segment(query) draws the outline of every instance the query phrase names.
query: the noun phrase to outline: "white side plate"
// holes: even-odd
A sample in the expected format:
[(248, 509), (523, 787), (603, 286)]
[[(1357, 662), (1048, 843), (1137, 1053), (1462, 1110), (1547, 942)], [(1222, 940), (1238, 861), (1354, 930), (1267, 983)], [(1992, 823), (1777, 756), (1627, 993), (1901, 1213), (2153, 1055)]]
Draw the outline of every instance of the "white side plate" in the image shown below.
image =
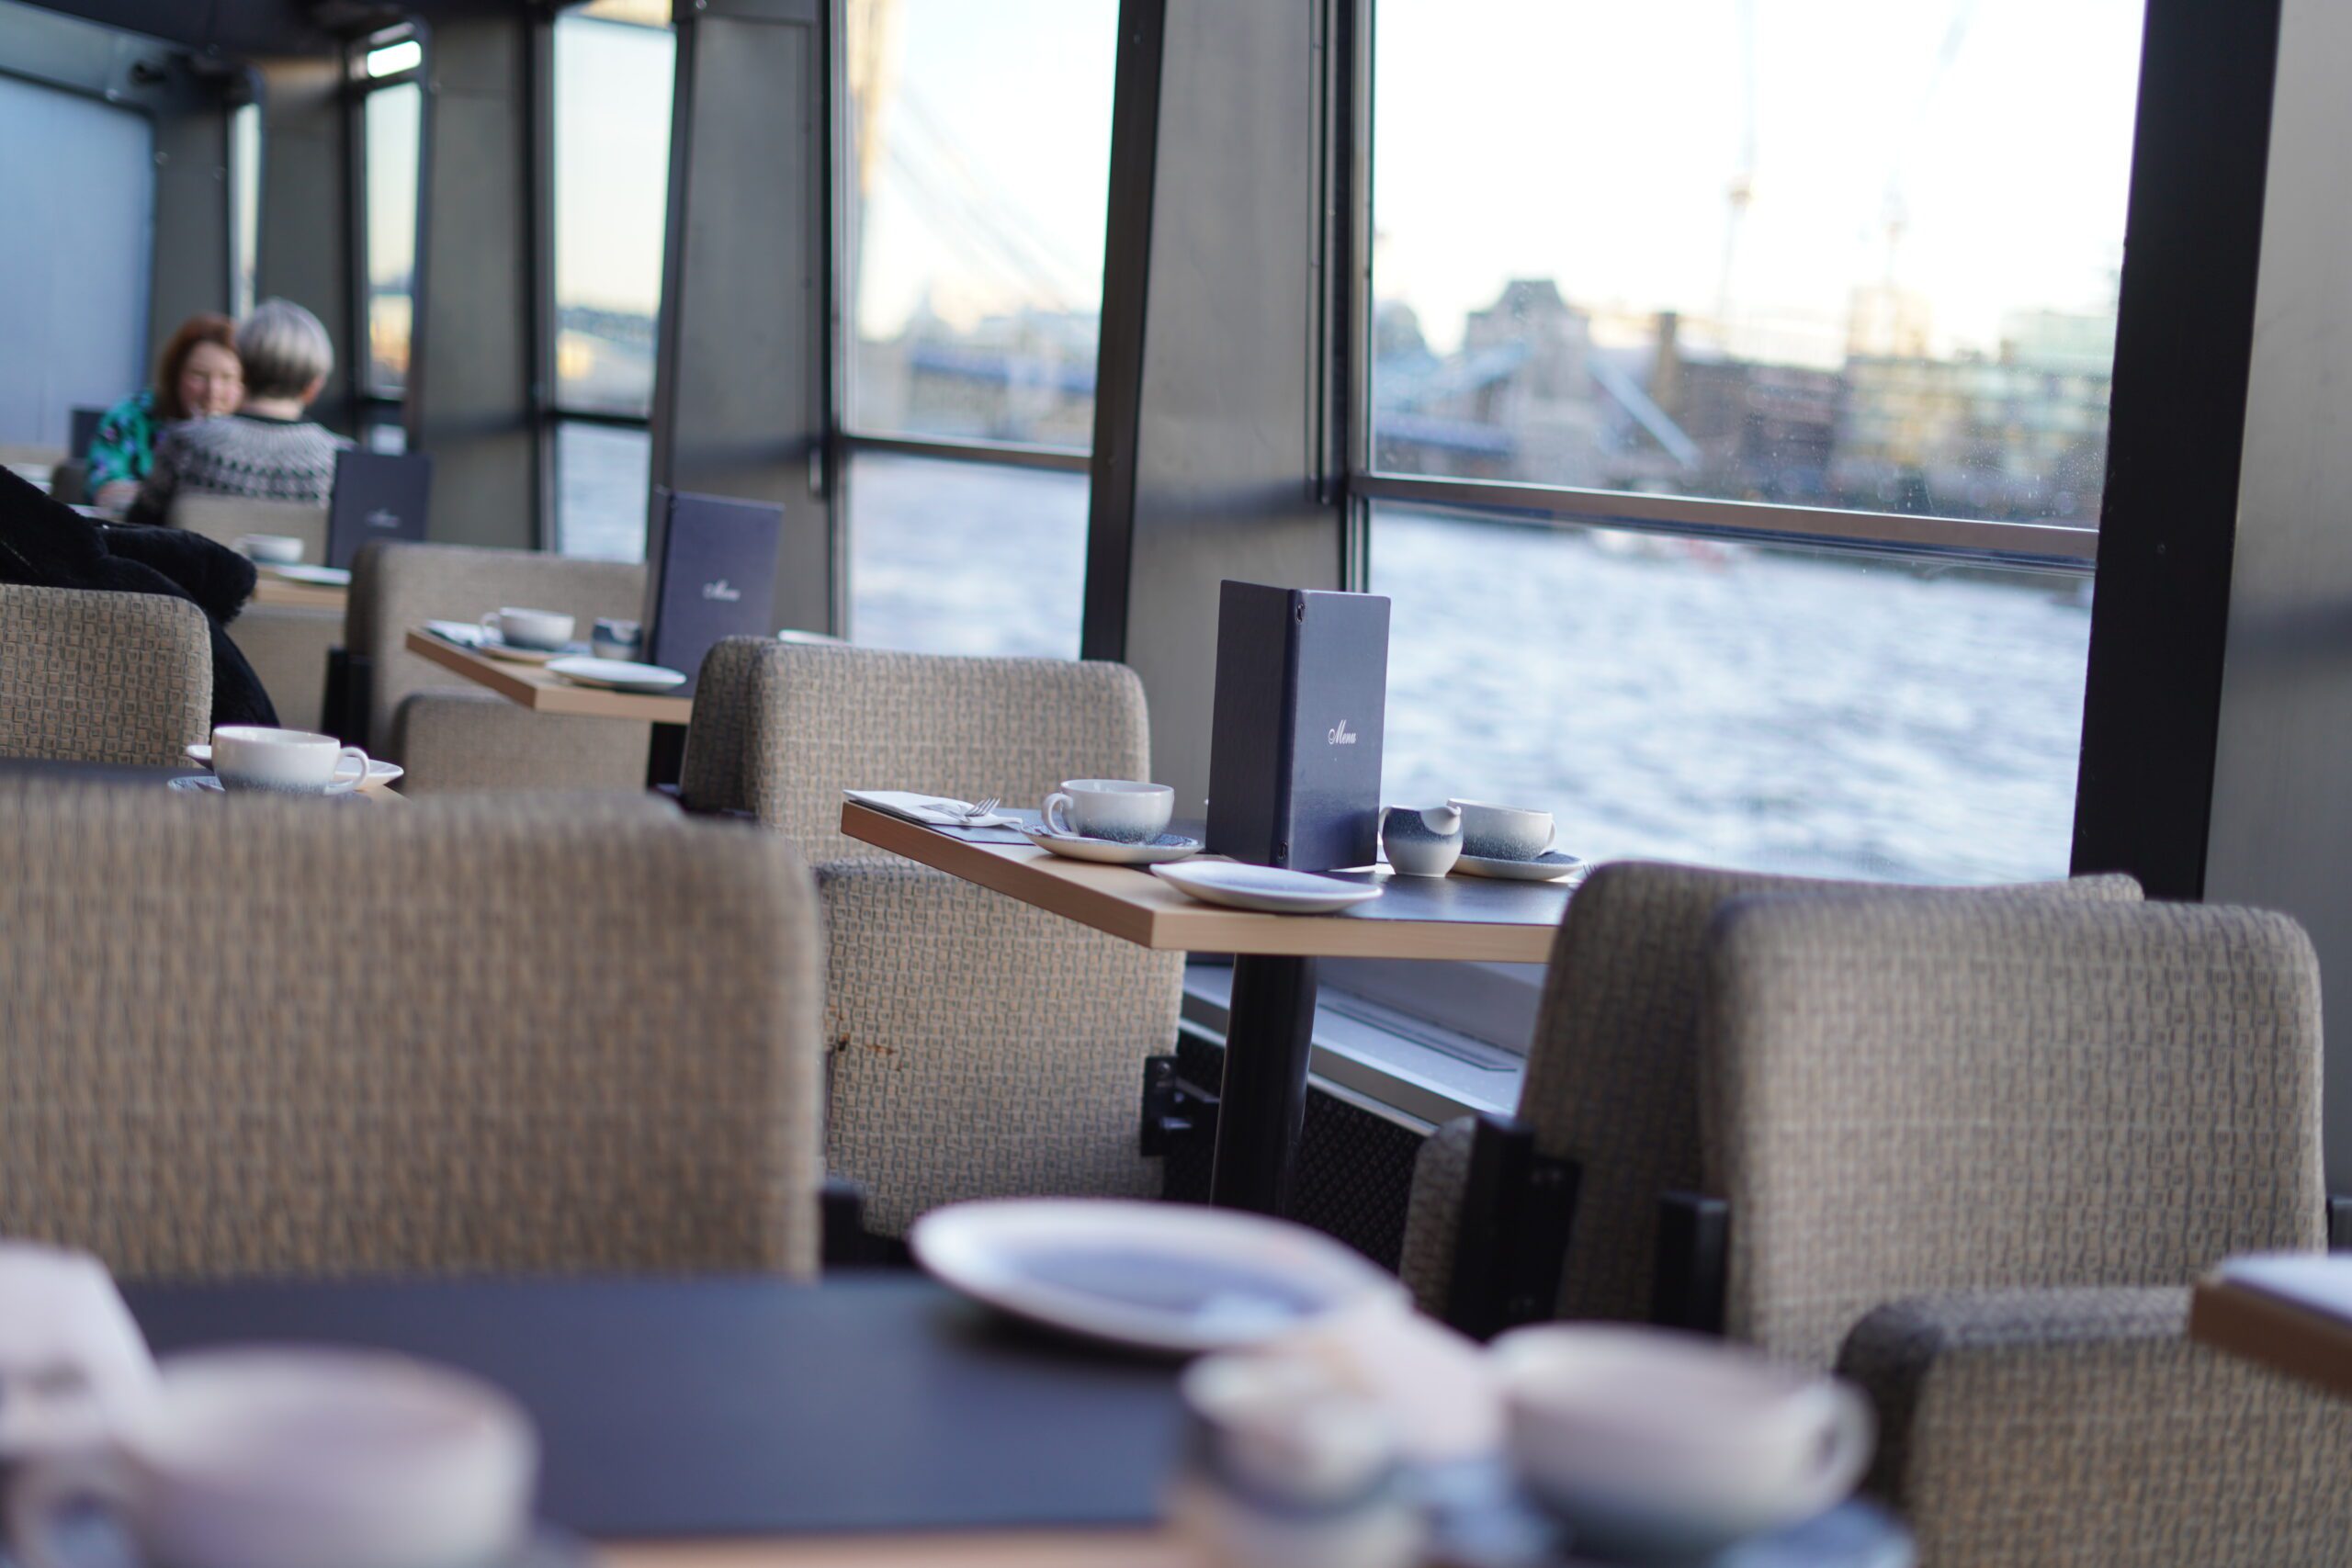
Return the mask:
[(1250, 911), (1289, 914), (1313, 914), (1332, 912), (1381, 897), (1383, 887), (1283, 869), (1228, 862), (1205, 862), (1190, 864), (1152, 866), (1152, 873), (1201, 901)]
[(918, 1219), (908, 1238), (920, 1265), (949, 1286), (1012, 1314), (1093, 1339), (1180, 1354), (1251, 1345), (1329, 1314), (1405, 1294), (1400, 1281), (1342, 1244), (1304, 1226), (1256, 1214), (1190, 1205), (1102, 1200), (1011, 1199), (957, 1202)]
[(348, 587), (351, 580), (350, 570), (317, 565), (256, 563), (256, 571), (288, 581), (319, 586)]
[(667, 692), (686, 682), (687, 676), (674, 670), (636, 662), (577, 657), (554, 658), (545, 666), (550, 672), (579, 684), (631, 693), (654, 694)]

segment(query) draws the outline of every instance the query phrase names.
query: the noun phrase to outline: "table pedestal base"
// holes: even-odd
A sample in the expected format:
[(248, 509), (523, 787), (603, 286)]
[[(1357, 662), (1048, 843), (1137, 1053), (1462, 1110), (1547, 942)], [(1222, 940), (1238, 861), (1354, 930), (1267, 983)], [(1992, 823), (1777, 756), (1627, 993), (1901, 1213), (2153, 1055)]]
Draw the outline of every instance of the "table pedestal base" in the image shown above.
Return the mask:
[(1241, 955), (1235, 958), (1211, 1180), (1213, 1204), (1282, 1216), (1290, 1211), (1295, 1156), (1303, 1126), (1317, 987), (1315, 960), (1305, 957)]

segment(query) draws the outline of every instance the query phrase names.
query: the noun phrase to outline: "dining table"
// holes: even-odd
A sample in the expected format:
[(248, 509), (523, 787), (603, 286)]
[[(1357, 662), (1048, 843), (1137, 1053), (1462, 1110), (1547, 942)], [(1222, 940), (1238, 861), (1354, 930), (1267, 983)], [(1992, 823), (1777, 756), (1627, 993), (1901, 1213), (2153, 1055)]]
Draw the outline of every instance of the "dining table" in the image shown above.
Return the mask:
[[(157, 1356), (236, 1344), (292, 1343), (390, 1350), (469, 1371), (506, 1391), (534, 1421), (540, 1441), (537, 1517), (607, 1568), (1217, 1568), (1165, 1518), (1166, 1493), (1187, 1442), (1177, 1360), (1055, 1336), (1012, 1320), (908, 1269), (832, 1272), (817, 1283), (759, 1276), (259, 1279), (124, 1285), (123, 1296)], [(1704, 1568), (1911, 1568), (1910, 1540), (1897, 1520), (1869, 1502), (1849, 1502), (1815, 1519), (1708, 1559)], [(1514, 1568), (1590, 1568), (1581, 1557), (1513, 1558)]]
[[(64, 784), (96, 784), (167, 793), (170, 780), (209, 776), (210, 770), (194, 763), (172, 766), (148, 766), (50, 759), (0, 758), (0, 777)], [(365, 804), (372, 806), (406, 806), (406, 798), (390, 784), (371, 783), (329, 799), (331, 804)]]
[(424, 627), (410, 627), (404, 635), (404, 649), (475, 684), (533, 712), (646, 722), (652, 726), (649, 745), (647, 783), (650, 787), (675, 785), (682, 773), (685, 737), (694, 705), (690, 696), (624, 692), (579, 684), (549, 672), (543, 665), (494, 658), (476, 648)]
[(2188, 1330), (2190, 1339), (2264, 1365), (2342, 1397), (2352, 1398), (2352, 1254), (2297, 1253), (2227, 1258), (2193, 1288)]
[(1438, 877), (1398, 875), (1381, 866), (1330, 873), (1336, 879), (1379, 886), (1382, 896), (1333, 914), (1263, 914), (1205, 904), (1143, 869), (1065, 858), (1039, 847), (1017, 827), (967, 829), (922, 824), (851, 799), (844, 801), (839, 829), (846, 835), (1149, 950), (1234, 955), (1231, 999), (1214, 1144), (1210, 1198), (1219, 1205), (1283, 1215), (1291, 1206), (1306, 1093), (1317, 989), (1317, 958), (1545, 963), (1580, 872), (1558, 881), (1508, 881), (1458, 874)]

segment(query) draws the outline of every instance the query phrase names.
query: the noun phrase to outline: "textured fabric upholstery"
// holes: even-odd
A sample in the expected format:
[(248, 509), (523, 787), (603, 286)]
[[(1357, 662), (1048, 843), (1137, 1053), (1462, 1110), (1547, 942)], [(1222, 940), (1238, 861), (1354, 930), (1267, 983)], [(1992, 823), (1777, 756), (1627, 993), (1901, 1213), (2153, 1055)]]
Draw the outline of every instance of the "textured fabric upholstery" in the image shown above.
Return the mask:
[(1068, 777), (1148, 777), (1148, 723), (1140, 681), (1121, 664), (1050, 660), (952, 657), (740, 637), (714, 648), (700, 680), (683, 777), (684, 798), (699, 807), (749, 809), (813, 863), (896, 857), (838, 832), (842, 788), (917, 788), (966, 798), (997, 795), (1008, 805), (1036, 807)]
[(633, 793), (645, 791), (650, 728), (643, 723), (532, 713), (481, 687), (413, 693), (401, 704), (381, 754), (400, 761), (408, 773), (401, 789), (412, 796), (436, 793), (557, 789)]
[[(535, 714), (492, 696), (499, 707), (444, 708), (439, 694), (489, 694), (404, 649), (406, 633), (432, 618), (472, 622), (504, 604), (546, 609), (571, 615), (583, 639), (598, 617), (635, 619), (642, 613), (645, 570), (638, 564), (574, 559), (540, 553), (435, 545), (377, 545), (363, 549), (354, 566), (347, 631), (349, 649), (370, 660), (368, 749), (408, 769), (404, 790), (416, 795), (445, 789), (644, 788), (649, 729), (640, 722)], [(408, 713), (419, 693), (436, 694), (424, 713)]]
[(316, 732), (321, 727), (326, 689), (326, 665), (329, 650), (343, 644), (345, 618), (338, 611), (309, 607), (250, 604), (227, 629), (229, 637), (244, 655), (270, 698), (282, 727)]
[(1986, 1568), (2108, 1568), (2114, 1564), (2340, 1564), (2352, 1561), (2352, 1489), (2345, 1486), (2346, 1456), (2352, 1456), (2352, 1404), (2185, 1338), (2188, 1292), (2175, 1287), (1972, 1292), (1893, 1303), (1865, 1316), (1847, 1341), (1838, 1369), (1872, 1396), (1882, 1428), (1871, 1488), (1898, 1509), (1917, 1536), (1922, 1563)]
[(697, 808), (748, 810), (817, 864), (830, 950), (825, 1033), (831, 1055), (828, 1151), (832, 1169), (867, 1188), (869, 1226), (892, 1235), (925, 1210), (960, 1198), (1016, 1193), (1132, 1194), (1149, 1190), (1155, 1168), (1135, 1153), (1144, 1057), (1171, 1048), (1181, 995), (1182, 954), (1150, 953), (843, 837), (836, 830), (844, 787), (906, 787), (1030, 804), (1070, 776), (1146, 777), (1148, 726), (1139, 681), (1122, 666), (1050, 660), (955, 658), (741, 638), (719, 644), (701, 671), (684, 766), (684, 795)]
[(180, 763), (182, 749), (209, 736), (211, 704), (210, 626), (202, 611), (187, 601), (157, 595), (0, 585), (0, 756), (153, 766)]
[(1420, 1145), (1413, 1169), (1399, 1272), (1423, 1312), (1441, 1319), (1447, 1317), (1453, 1264), (1478, 1120), (1466, 1115), (1439, 1126)]
[(2319, 986), (2316, 961), (2300, 927), (2274, 913), (2183, 905), (2098, 906), (1869, 897), (1742, 900), (1724, 909), (1709, 942), (1701, 1028), (1701, 1100), (1706, 1187), (1733, 1204), (1726, 1331), (1792, 1357), (1826, 1364), (1854, 1321), (1881, 1302), (1939, 1291), (2037, 1286), (2182, 1285), (2227, 1255), (2322, 1244)]
[(236, 496), (182, 493), (172, 500), (167, 525), (194, 532), (221, 544), (232, 546), (238, 537), (248, 535), (275, 535), (299, 538), (302, 543), (301, 560), (317, 565), (326, 560), (327, 507), (305, 502)]
[(1137, 1116), (1144, 1055), (1169, 1048), (1176, 1032), (1181, 955), (1153, 953), (908, 862), (850, 862), (821, 867), (818, 882), (830, 942), (825, 1018), (831, 1099), (826, 1142), (828, 1165), (867, 1187), (866, 1224), (880, 1234), (900, 1234), (922, 1211), (956, 1199), (1039, 1193), (1147, 1196), (1158, 1187), (1158, 1165), (1137, 1152)]
[[(1747, 894), (1852, 894), (1880, 886), (1625, 861), (1598, 866), (1577, 891), (1554, 945), (1534, 1035), (1531, 1041), (1519, 1112), (1545, 1155), (1578, 1161), (1579, 1189), (1557, 1313), (1564, 1317), (1646, 1321), (1651, 1310), (1657, 1201), (1662, 1191), (1700, 1187), (1696, 1030), (1703, 943), (1710, 922), (1725, 900)], [(1452, 1265), (1451, 1230), (1442, 1245), (1430, 1233), (1449, 1201), (1436, 1187), (1416, 1193), (1408, 1230), (1405, 1278), (1425, 1305), (1442, 1302)], [(1915, 890), (1934, 897), (2137, 900), (2139, 886), (2127, 876), (2100, 876), (2012, 887)]]
[(741, 827), (691, 822), (650, 801), (566, 800), (560, 812), (482, 797), (388, 809), (249, 798), (161, 803), (141, 791), (0, 784), (0, 1233), (85, 1246), (126, 1276), (602, 1270), (814, 1270), (817, 1257), (819, 936), (809, 876), (786, 848)]

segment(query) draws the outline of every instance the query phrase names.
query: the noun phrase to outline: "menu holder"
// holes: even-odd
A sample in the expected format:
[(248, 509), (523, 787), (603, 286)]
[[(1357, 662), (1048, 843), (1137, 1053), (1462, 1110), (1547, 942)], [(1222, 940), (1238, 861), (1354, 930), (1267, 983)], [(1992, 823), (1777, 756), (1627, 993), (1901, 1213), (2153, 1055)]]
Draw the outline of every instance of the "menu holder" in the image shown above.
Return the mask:
[(380, 542), (421, 543), (426, 538), (433, 460), (424, 454), (389, 454), (354, 448), (338, 452), (327, 525), (327, 566), (348, 570), (365, 545)]
[(646, 621), (646, 661), (685, 673), (689, 682), (676, 694), (692, 696), (704, 658), (718, 641), (736, 636), (772, 637), (775, 631), (775, 593), (782, 545), (783, 508), (775, 504), (684, 492), (656, 491), (661, 500), (659, 537), (649, 554)]
[(1206, 836), (1207, 850), (1246, 862), (1311, 872), (1368, 865), (1376, 861), (1390, 601), (1380, 595), (1290, 589), (1228, 581), (1221, 584)]

